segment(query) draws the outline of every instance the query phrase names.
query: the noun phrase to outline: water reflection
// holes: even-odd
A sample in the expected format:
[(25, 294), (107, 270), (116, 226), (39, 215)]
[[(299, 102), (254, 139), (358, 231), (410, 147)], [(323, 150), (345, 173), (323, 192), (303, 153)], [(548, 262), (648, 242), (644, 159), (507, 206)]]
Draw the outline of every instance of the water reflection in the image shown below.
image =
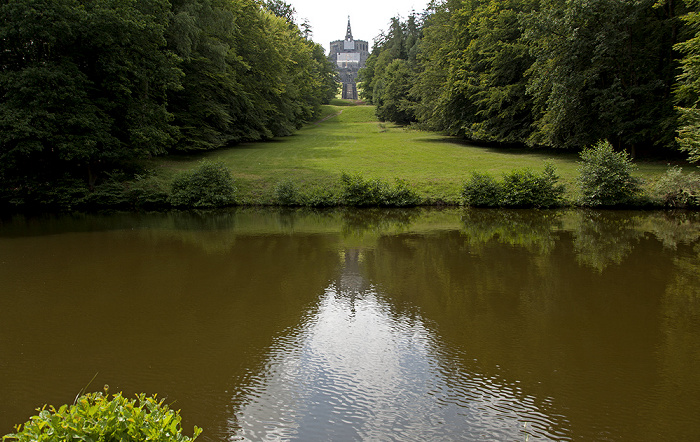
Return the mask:
[(435, 330), (415, 309), (400, 312), (361, 273), (362, 251), (346, 250), (343, 255), (345, 264), (341, 276), (325, 290), (317, 306), (298, 327), (279, 337), (271, 348), (268, 361), (260, 371), (252, 372), (238, 383), (247, 386), (234, 399), (234, 408), (239, 410), (230, 421), (234, 440), (477, 440), (528, 440), (560, 438), (567, 436), (562, 416), (549, 416), (517, 384), (509, 385), (495, 375), (490, 376), (465, 370), (462, 356), (445, 348)]
[(700, 214), (659, 212), (439, 210), (331, 211), (237, 209), (218, 212), (19, 218), (0, 224), (0, 433), (8, 431), (40, 405), (68, 403), (97, 371), (96, 385), (109, 384), (128, 393), (146, 391), (177, 401), (188, 428), (195, 424), (206, 428), (201, 440), (246, 439), (352, 440), (356, 439), (407, 440), (494, 439), (697, 440), (700, 429), (700, 281)]
[(660, 241), (665, 248), (675, 250), (679, 247), (692, 245), (700, 239), (700, 212), (636, 212), (580, 210), (552, 211), (468, 209), (461, 214), (462, 228), (468, 244), (477, 247), (493, 242), (526, 248), (541, 255), (548, 255), (563, 236), (571, 236), (577, 261), (582, 265), (601, 272), (610, 266), (622, 264), (641, 240), (651, 236)]

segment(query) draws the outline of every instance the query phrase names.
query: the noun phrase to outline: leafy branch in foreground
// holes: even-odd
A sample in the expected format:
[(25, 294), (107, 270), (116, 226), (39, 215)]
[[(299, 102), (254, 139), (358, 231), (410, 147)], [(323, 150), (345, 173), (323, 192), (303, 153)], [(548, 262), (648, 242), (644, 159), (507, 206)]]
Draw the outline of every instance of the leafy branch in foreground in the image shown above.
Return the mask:
[(67, 441), (73, 440), (96, 441), (136, 441), (187, 442), (193, 441), (201, 434), (202, 429), (195, 426), (192, 438), (182, 434), (181, 419), (179, 412), (170, 409), (163, 399), (157, 400), (156, 395), (149, 397), (142, 393), (134, 399), (127, 399), (120, 393), (114, 394), (110, 400), (106, 385), (105, 392), (88, 393), (77, 398), (73, 405), (63, 405), (58, 409), (52, 406), (37, 409), (38, 414), (33, 416), (25, 424), (16, 426), (16, 433), (3, 436), (3, 442), (15, 441), (20, 442)]

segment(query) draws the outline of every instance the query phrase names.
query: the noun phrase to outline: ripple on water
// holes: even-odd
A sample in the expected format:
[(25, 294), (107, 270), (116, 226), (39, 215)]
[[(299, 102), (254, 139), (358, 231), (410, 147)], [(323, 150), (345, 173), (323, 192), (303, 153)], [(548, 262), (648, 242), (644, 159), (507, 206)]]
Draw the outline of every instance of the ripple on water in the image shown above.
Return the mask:
[(460, 361), (441, 348), (435, 335), (419, 317), (402, 315), (391, 312), (378, 294), (370, 290), (348, 297), (329, 288), (315, 312), (306, 319), (301, 327), (279, 338), (271, 348), (265, 368), (242, 382), (247, 386), (235, 400), (237, 412), (230, 422), (234, 440), (463, 440), (467, 439), (528, 440), (566, 439), (566, 435), (554, 431), (558, 424), (535, 405), (533, 398), (524, 396), (517, 385), (507, 385), (497, 379), (462, 370)]

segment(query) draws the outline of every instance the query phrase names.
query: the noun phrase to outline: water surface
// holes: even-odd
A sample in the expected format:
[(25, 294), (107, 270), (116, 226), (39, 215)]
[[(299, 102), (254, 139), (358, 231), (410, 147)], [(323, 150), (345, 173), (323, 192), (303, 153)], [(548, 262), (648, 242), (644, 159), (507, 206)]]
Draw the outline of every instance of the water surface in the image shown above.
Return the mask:
[(181, 411), (187, 435), (195, 424), (204, 428), (203, 440), (700, 440), (700, 243), (700, 219), (697, 213), (562, 211), (433, 210), (316, 212), (239, 209), (225, 212), (14, 218), (0, 224), (0, 434), (8, 433), (43, 404), (68, 404), (92, 378), (91, 391), (109, 383), (111, 391), (156, 393)]

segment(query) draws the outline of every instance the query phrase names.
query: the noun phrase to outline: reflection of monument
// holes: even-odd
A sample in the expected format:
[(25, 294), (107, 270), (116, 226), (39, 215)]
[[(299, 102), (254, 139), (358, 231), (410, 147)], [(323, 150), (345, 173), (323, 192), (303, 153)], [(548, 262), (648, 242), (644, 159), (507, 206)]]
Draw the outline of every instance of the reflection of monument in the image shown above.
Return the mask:
[(348, 16), (348, 22), (345, 40), (337, 40), (330, 43), (330, 59), (336, 64), (342, 84), (342, 99), (358, 99), (356, 83), (357, 74), (360, 68), (364, 67), (369, 54), (368, 45), (368, 41), (354, 40), (351, 31), (350, 19)]

